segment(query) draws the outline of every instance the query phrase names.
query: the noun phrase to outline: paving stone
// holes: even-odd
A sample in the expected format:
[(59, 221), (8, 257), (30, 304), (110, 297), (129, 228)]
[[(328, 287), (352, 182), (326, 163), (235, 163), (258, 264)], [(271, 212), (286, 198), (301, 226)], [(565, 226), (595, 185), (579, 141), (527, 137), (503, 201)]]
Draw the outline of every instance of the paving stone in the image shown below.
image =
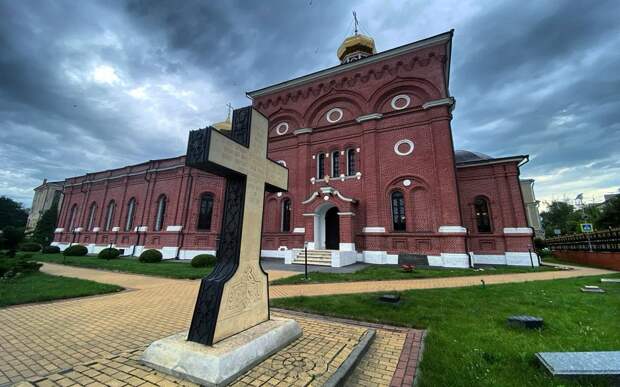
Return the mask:
[(554, 375), (620, 375), (620, 351), (606, 351), (602, 352), (541, 352), (536, 354), (537, 357), (546, 368)]

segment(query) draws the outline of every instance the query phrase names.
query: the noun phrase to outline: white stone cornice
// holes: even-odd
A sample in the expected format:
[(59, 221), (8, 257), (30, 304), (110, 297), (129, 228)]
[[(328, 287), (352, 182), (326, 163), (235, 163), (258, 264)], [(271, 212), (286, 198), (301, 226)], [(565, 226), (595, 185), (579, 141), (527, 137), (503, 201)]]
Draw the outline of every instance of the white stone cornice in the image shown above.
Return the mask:
[(522, 234), (531, 235), (532, 233), (532, 229), (528, 227), (518, 227), (516, 228), (504, 228), (503, 230), (504, 234)]
[(114, 232), (118, 232), (120, 231), (120, 227), (116, 226), (117, 227), (113, 227), (111, 231)]
[(352, 198), (349, 198), (344, 196), (338, 191), (334, 191), (334, 195), (335, 195), (342, 200), (347, 202), (356, 203), (356, 200)]
[(181, 225), (170, 225), (166, 227), (166, 231), (169, 232), (180, 232), (183, 228), (183, 226)]
[(364, 227), (362, 230), (363, 233), (385, 233), (386, 231), (384, 227)]
[(315, 192), (312, 193), (306, 200), (302, 201), (302, 204), (307, 204), (311, 202), (313, 200), (318, 196), (319, 196), (319, 193), (315, 191)]
[(467, 228), (460, 226), (440, 226), (438, 230), (439, 233), (463, 233), (463, 234), (467, 232)]
[(301, 227), (296, 227), (293, 229), (293, 233), (303, 233), (301, 234), (305, 233), (305, 228)]
[(64, 228), (56, 228), (54, 231), (54, 233), (60, 233), (64, 232)]
[(356, 120), (359, 123), (371, 120), (377, 120), (382, 119), (383, 115), (384, 114), (378, 113), (371, 113), (373, 114), (369, 114), (357, 117)]
[(134, 232), (146, 232), (148, 231), (148, 227), (146, 226), (139, 226), (134, 228)]
[(453, 97), (450, 97), (446, 98), (429, 101), (423, 104), (422, 107), (424, 110), (434, 107), (447, 105), (452, 107), (455, 103), (455, 99)]
[(338, 212), (337, 215), (342, 216), (355, 216), (355, 213), (353, 212)]
[(100, 227), (94, 227), (92, 230), (92, 232), (100, 232)]
[(78, 228), (74, 228), (73, 232), (79, 233), (83, 231), (83, 228), (81, 227), (76, 227)]
[(318, 214), (314, 213), (303, 213), (302, 216), (318, 216)]
[(293, 134), (296, 135), (304, 134), (308, 133), (312, 133), (313, 129), (311, 128), (301, 128), (293, 131)]

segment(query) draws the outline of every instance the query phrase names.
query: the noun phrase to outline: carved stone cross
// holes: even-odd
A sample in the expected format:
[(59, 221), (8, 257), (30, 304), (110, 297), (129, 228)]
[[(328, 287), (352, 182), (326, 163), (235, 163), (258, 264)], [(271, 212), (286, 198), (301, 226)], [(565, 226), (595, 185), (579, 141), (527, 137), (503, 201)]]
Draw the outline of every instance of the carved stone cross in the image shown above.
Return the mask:
[(189, 341), (210, 345), (268, 320), (269, 316), (267, 275), (260, 265), (260, 253), (264, 194), (266, 190), (271, 192), (286, 191), (288, 187), (288, 170), (279, 164), (267, 158), (268, 121), (263, 115), (249, 107), (234, 110), (231, 134), (225, 135), (211, 127), (190, 132), (185, 165), (226, 177), (226, 186), (219, 244), (217, 250), (217, 262), (213, 272), (202, 280), (188, 337)]

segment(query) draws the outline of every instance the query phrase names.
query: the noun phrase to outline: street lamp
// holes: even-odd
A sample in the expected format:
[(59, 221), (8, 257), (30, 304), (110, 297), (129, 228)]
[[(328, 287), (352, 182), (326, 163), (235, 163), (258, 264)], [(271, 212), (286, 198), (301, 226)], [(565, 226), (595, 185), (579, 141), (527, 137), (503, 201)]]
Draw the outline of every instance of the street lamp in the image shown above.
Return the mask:
[(305, 275), (305, 279), (307, 282), (308, 278), (308, 266), (307, 257), (307, 253), (308, 241), (304, 242), (304, 257)]

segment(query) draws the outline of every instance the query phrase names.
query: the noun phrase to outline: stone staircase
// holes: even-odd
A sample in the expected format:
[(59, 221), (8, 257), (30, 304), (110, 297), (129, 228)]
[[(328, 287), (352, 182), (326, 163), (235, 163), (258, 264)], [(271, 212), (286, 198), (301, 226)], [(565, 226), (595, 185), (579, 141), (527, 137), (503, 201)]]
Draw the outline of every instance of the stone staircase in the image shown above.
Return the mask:
[[(307, 253), (308, 258), (307, 259), (308, 265), (331, 266), (331, 250), (308, 250)], [(304, 249), (294, 249), (293, 253), (294, 255), (293, 264), (304, 264), (305, 262)]]

